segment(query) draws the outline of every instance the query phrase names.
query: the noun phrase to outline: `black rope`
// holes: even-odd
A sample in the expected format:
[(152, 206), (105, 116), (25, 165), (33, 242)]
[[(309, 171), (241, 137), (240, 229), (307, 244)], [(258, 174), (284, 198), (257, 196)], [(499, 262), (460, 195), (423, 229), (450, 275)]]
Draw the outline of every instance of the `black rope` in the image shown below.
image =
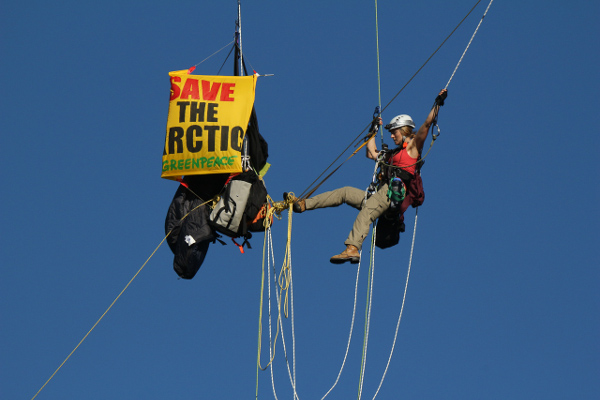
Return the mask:
[(236, 46), (236, 44), (234, 44), (234, 45), (231, 49), (224, 61), (217, 73), (218, 76), (221, 72), (221, 71), (225, 65), (225, 64), (228, 60), (228, 59), (231, 55), (232, 52)]

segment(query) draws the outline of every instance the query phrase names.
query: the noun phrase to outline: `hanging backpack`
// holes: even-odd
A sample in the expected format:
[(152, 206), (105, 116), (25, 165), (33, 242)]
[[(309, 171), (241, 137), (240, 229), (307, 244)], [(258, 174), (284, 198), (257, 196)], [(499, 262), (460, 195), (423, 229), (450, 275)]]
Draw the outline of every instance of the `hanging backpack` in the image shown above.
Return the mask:
[(376, 232), (375, 245), (380, 248), (383, 249), (394, 246), (399, 243), (400, 237), (400, 233), (405, 231), (405, 225), (403, 222), (403, 215), (399, 215), (394, 212), (386, 212), (379, 217), (376, 227)]
[(262, 219), (255, 220), (261, 209), (266, 203), (267, 192), (263, 182), (253, 170), (249, 170), (233, 177), (227, 184), (219, 201), (210, 214), (209, 223), (215, 230), (233, 238), (242, 236), (248, 239), (251, 235), (248, 230), (254, 231), (262, 230)]

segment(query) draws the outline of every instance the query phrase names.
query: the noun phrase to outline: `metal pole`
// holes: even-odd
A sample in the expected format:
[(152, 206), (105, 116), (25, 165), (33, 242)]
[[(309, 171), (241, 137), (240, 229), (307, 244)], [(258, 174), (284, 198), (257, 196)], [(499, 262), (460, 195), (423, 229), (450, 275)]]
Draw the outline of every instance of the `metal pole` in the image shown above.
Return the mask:
[(243, 61), (242, 42), (242, 38), (241, 17), (241, 0), (238, 0), (238, 20), (239, 38), (240, 58), (240, 76), (244, 75), (243, 74)]

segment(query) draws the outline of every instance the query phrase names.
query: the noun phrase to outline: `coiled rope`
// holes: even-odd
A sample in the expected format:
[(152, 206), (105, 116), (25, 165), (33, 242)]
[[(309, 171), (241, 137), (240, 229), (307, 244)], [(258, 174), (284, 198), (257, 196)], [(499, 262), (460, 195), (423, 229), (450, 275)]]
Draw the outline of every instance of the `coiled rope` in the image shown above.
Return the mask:
[[(275, 357), (275, 347), (278, 333), (281, 332), (282, 344), (291, 385), (293, 389), (294, 399), (298, 399), (296, 379), (295, 329), (293, 295), (293, 283), (291, 249), (292, 211), (293, 201), (293, 192), (291, 197), (281, 202), (273, 202), (269, 195), (268, 199), (272, 204), (265, 219), (265, 243), (263, 247), (263, 268), (260, 301), (258, 347), (256, 387), (256, 398), (258, 398), (258, 377), (259, 371), (270, 367), (273, 395), (277, 398), (273, 375), (273, 361)], [(272, 239), (270, 222), (273, 214), (279, 215), (284, 209), (288, 209), (288, 233), (283, 265), (278, 277), (274, 270), (273, 277), (279, 289), (275, 291), (277, 302), (277, 328), (275, 339), (272, 341), (271, 314), (271, 280), (270, 273), (272, 260), (274, 265), (274, 260)], [(269, 275), (268, 277), (269, 303), (269, 351), (270, 361), (263, 369), (260, 363), (262, 342), (262, 318), (265, 272), (264, 274), (265, 252), (267, 259)], [(290, 312), (292, 341), (292, 365), (290, 369), (281, 314), (282, 308), (287, 319), (288, 317), (288, 307)], [(289, 292), (289, 308), (288, 305), (288, 290)]]
[[(289, 284), (281, 280), (281, 271), (278, 279), (274, 266), (274, 258), (270, 223), (266, 222), (265, 244), (263, 246), (263, 267), (260, 302), (259, 323), (259, 340), (257, 362), (256, 393), (258, 399), (258, 378), (259, 370), (265, 370), (270, 367), (272, 390), (276, 400), (277, 394), (274, 381), (273, 370), (273, 361), (275, 357), (275, 347), (277, 338), (280, 332), (290, 382), (294, 392), (294, 399), (300, 399), (296, 390), (295, 365), (295, 335), (293, 297), (293, 281), (291, 271), (283, 276), (289, 276)], [(262, 316), (264, 293), (264, 278), (268, 279), (268, 289), (269, 295), (268, 299), (269, 321), (269, 362), (265, 367), (261, 366), (260, 357), (262, 345)], [(289, 288), (290, 292), (291, 320), (291, 327), (293, 344), (292, 367), (290, 368), (282, 322), (281, 311), (283, 307), (283, 288)], [(336, 386), (342, 374), (348, 355), (355, 321), (358, 285), (360, 272), (360, 261), (357, 270), (354, 293), (354, 299), (351, 323), (345, 354), (339, 371), (335, 381), (332, 386), (321, 399), (326, 398)], [(271, 280), (270, 273), (265, 278), (264, 265), (265, 256), (267, 259), (268, 271), (271, 271), (271, 262), (273, 262), (273, 279), (279, 289), (275, 291), (277, 304), (277, 328), (274, 341), (272, 337), (271, 290)], [(268, 215), (278, 214), (287, 208), (290, 218), (292, 214), (291, 207), (293, 203), (288, 200), (281, 202), (273, 202)], [(291, 222), (288, 222), (288, 240), (291, 236)], [(291, 266), (291, 248), (286, 251), (290, 258), (287, 263)], [(272, 220), (268, 217), (264, 221)]]

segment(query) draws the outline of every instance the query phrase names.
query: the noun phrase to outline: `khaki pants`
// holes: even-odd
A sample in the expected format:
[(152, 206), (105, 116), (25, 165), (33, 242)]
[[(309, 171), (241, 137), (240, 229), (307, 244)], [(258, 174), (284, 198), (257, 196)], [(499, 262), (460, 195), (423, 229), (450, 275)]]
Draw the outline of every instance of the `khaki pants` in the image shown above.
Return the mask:
[(346, 187), (323, 193), (305, 200), (306, 210), (338, 206), (344, 203), (360, 210), (349, 235), (344, 243), (347, 245), (355, 245), (360, 251), (364, 239), (368, 236), (371, 224), (389, 208), (390, 202), (387, 197), (388, 185), (385, 184), (365, 202), (364, 200), (365, 194), (364, 190), (351, 187)]

